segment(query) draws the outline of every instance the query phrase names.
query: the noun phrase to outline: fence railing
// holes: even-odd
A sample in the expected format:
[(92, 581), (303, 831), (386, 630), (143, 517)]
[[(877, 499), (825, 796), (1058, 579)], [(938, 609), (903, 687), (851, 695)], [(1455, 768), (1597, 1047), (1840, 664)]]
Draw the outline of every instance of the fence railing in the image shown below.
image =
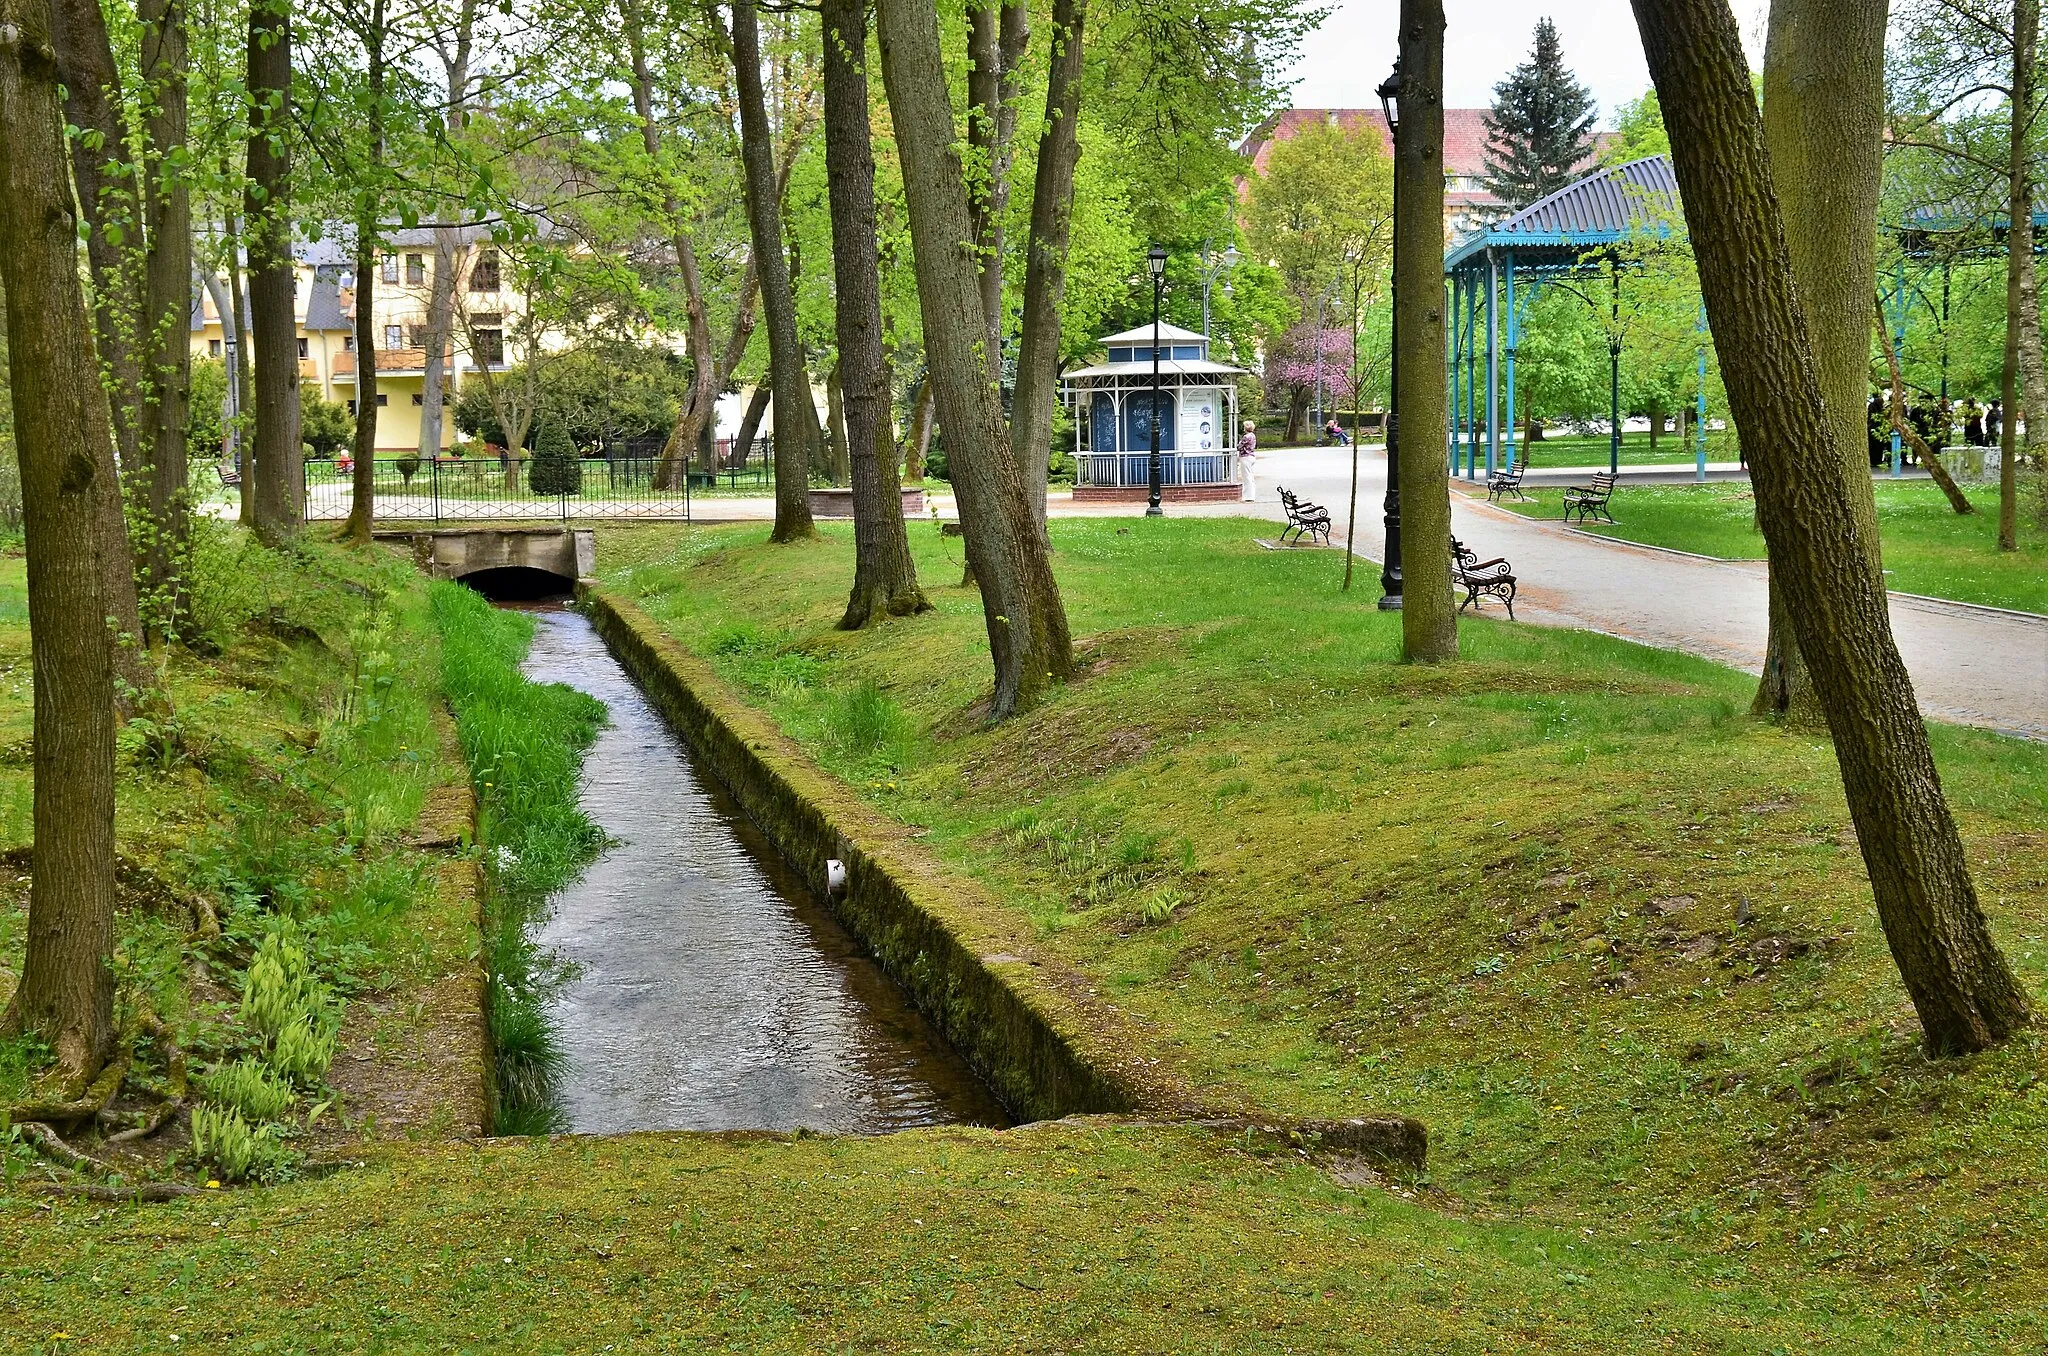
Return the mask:
[[(1133, 487), (1150, 485), (1150, 453), (1146, 452), (1083, 453), (1077, 457), (1077, 484), (1092, 487)], [(1220, 451), (1205, 453), (1161, 452), (1162, 486), (1227, 484), (1232, 482), (1234, 451)]]
[[(619, 449), (613, 455), (579, 458), (573, 488), (566, 492), (554, 485), (537, 491), (531, 483), (536, 463), (530, 458), (379, 456), (373, 466), (372, 488), (376, 519), (390, 522), (519, 521), (638, 518), (689, 521), (694, 503), (709, 494), (772, 490), (772, 450), (759, 440), (747, 466), (708, 471), (662, 467), (658, 445), (642, 456), (637, 448)], [(308, 521), (346, 520), (355, 502), (354, 467), (338, 461), (316, 460), (307, 463), (305, 515)], [(718, 463), (728, 462), (730, 453), (721, 446)]]

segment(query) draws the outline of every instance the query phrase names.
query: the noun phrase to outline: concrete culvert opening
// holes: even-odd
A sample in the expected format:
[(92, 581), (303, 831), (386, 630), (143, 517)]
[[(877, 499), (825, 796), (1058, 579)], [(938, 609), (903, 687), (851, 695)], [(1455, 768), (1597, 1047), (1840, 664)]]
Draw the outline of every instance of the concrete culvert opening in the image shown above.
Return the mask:
[(457, 581), (495, 602), (523, 602), (563, 598), (573, 594), (575, 581), (555, 573), (530, 566), (506, 566), (479, 570), (460, 576)]

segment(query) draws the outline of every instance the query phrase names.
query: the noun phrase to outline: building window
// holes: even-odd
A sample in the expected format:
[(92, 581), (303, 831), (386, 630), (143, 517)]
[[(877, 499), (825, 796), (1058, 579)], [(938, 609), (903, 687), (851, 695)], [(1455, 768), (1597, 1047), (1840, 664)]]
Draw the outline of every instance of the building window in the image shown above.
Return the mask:
[(308, 359), (310, 355), (309, 348), (309, 341), (307, 337), (301, 336), (296, 339), (298, 356), (302, 360)]
[(343, 352), (355, 352), (355, 339), (353, 333), (344, 334), (343, 345)]
[(501, 316), (496, 313), (477, 313), (471, 316), (472, 354), (475, 361), (481, 364), (494, 366), (504, 364), (504, 349)]
[(208, 339), (209, 356), (216, 358), (222, 357), (223, 351), (223, 341), (218, 338)]
[(500, 259), (497, 251), (492, 249), (479, 250), (472, 268), (470, 287), (471, 292), (495, 292), (501, 287)]
[(381, 392), (377, 394), (376, 402), (379, 407), (383, 407), (388, 406), (388, 394)]
[(385, 255), (382, 259), (382, 266), (381, 271), (382, 281), (387, 284), (397, 284), (399, 275), (399, 263), (396, 255)]
[(385, 328), (385, 349), (394, 351), (402, 347), (402, 326), (395, 324), (388, 324)]
[(418, 286), (425, 284), (426, 276), (423, 254), (409, 252), (406, 256), (406, 281), (408, 285)]
[(352, 398), (346, 402), (348, 411), (352, 418), (358, 413), (358, 402)]
[(413, 406), (423, 406), (423, 393), (416, 393), (411, 396)]

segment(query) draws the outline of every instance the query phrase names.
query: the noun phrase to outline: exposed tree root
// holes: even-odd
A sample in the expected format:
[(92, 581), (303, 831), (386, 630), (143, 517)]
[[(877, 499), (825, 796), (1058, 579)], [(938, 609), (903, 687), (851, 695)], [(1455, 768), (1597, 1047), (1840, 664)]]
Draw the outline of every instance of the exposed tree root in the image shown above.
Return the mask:
[(17, 1122), (24, 1136), (47, 1158), (73, 1170), (111, 1174), (116, 1170), (101, 1161), (71, 1146), (50, 1126), (39, 1121)]

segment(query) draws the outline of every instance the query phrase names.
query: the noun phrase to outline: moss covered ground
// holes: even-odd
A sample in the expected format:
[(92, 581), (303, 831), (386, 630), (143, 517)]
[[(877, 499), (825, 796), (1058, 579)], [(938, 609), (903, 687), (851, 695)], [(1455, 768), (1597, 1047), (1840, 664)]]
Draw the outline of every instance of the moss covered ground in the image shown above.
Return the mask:
[[(988, 682), (979, 598), (956, 588), (958, 541), (913, 534), (936, 613), (851, 636), (832, 630), (850, 570), (850, 532), (801, 549), (762, 546), (758, 529), (645, 530), (606, 538), (604, 573), (768, 710), (826, 765), (1029, 918), (1043, 942), (1159, 1035), (1154, 1051), (1194, 1082), (1296, 1115), (1406, 1112), (1432, 1127), (1431, 1184), (1467, 1211), (1679, 1246), (1699, 1268), (1853, 1282), (1880, 1308), (1981, 1334), (2040, 1329), (2048, 1212), (2030, 1186), (2048, 1145), (2048, 1103), (2037, 1036), (1978, 1059), (1929, 1064), (1877, 924), (1830, 752), (1823, 741), (1742, 715), (1753, 680), (1705, 662), (1591, 635), (1467, 619), (1464, 664), (1431, 670), (1398, 665), (1398, 621), (1338, 592), (1327, 557), (1258, 550), (1253, 523), (1057, 522), (1060, 575), (1087, 672), (1033, 712), (990, 731), (974, 715)], [(2033, 994), (2048, 982), (2048, 749), (1971, 731), (1936, 728), (1936, 746), (1994, 930)]]
[[(988, 683), (979, 598), (956, 587), (959, 546), (920, 526), (913, 539), (936, 612), (848, 637), (832, 630), (851, 570), (851, 533), (770, 549), (759, 527), (606, 532), (603, 569), (875, 807), (917, 827), (946, 862), (989, 883), (1045, 948), (1158, 1035), (1144, 1055), (1277, 1115), (1405, 1111), (1432, 1127), (1429, 1174), (1398, 1181), (1191, 1129), (1061, 1122), (1008, 1132), (940, 1129), (876, 1139), (678, 1135), (368, 1145), (350, 1171), (149, 1207), (0, 1199), (0, 1347), (12, 1350), (1760, 1351), (2017, 1350), (2047, 1341), (2048, 1209), (2037, 1190), (2048, 1106), (2035, 1039), (1978, 1059), (1928, 1065), (1876, 930), (1826, 748), (1742, 716), (1750, 679), (1702, 663), (1593, 636), (1465, 621), (1466, 664), (1427, 671), (1397, 665), (1394, 622), (1335, 590), (1330, 557), (1252, 547), (1264, 523), (1055, 523), (1061, 578), (1088, 670), (1034, 711), (991, 731), (975, 715)], [(1936, 742), (1996, 931), (2034, 994), (2043, 992), (2048, 761), (2038, 747), (1944, 728)]]
[[(1972, 487), (1965, 491), (1978, 512), (1964, 517), (1954, 513), (1939, 489), (1927, 480), (1890, 483), (1880, 478), (1874, 482), (1888, 586), (1900, 591), (2025, 611), (2048, 612), (2048, 531), (2032, 520), (2031, 507), (2023, 503), (2018, 551), (1997, 550), (1997, 487)], [(1609, 505), (1617, 523), (1587, 522), (1585, 531), (1726, 559), (1764, 559), (1764, 541), (1756, 526), (1754, 497), (1747, 483), (1715, 482), (1703, 485), (1623, 487)], [(1530, 489), (1527, 502), (1506, 501), (1506, 507), (1533, 518), (1562, 519), (1561, 488)]]

